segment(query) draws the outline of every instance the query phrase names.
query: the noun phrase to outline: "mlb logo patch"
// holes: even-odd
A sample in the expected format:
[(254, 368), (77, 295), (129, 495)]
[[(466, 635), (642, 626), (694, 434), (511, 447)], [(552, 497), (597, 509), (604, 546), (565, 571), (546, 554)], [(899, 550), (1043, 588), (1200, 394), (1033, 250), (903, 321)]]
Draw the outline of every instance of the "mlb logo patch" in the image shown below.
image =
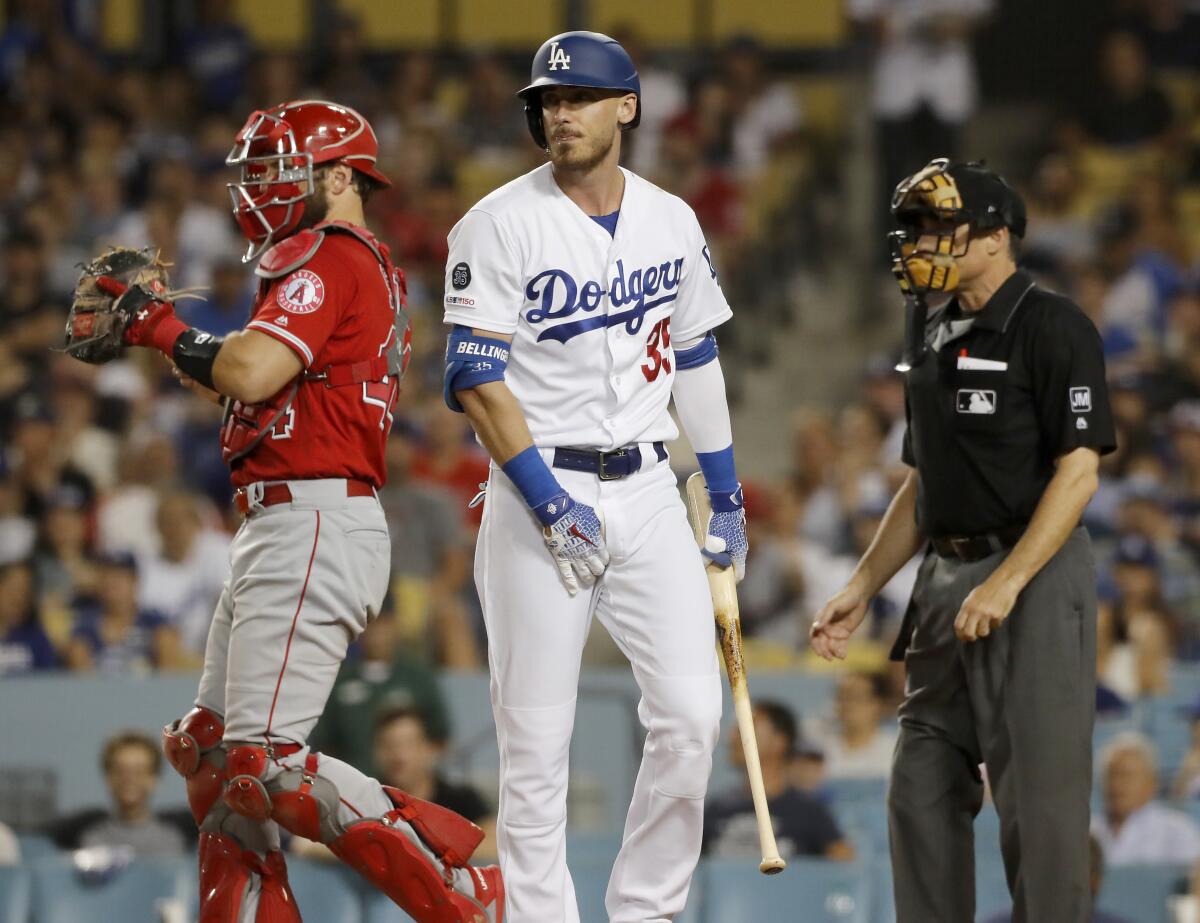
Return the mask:
[(1091, 396), (1090, 387), (1074, 387), (1070, 388), (1069, 393), (1070, 403), (1072, 411), (1078, 413), (1083, 413), (1091, 411)]
[(990, 415), (996, 413), (996, 391), (987, 389), (958, 389), (956, 397), (956, 408), (958, 413), (980, 415)]

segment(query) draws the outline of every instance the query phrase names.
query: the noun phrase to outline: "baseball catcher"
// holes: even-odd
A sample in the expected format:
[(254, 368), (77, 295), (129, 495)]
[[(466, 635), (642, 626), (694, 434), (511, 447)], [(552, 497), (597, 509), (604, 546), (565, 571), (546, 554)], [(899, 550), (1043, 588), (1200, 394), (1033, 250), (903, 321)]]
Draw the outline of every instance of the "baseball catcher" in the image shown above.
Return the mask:
[(377, 141), (371, 126), (354, 110), (328, 102), (300, 101), (251, 114), (226, 161), (241, 172), (230, 188), (235, 216), (249, 244), (246, 259), (257, 259), (258, 294), (247, 326), (222, 338), (191, 327), (176, 315), (165, 266), (149, 250), (113, 249), (94, 259), (81, 272), (66, 330), (65, 351), (84, 362), (107, 363), (134, 345), (155, 349), (170, 358), (183, 385), (226, 406), (220, 439), (244, 520), (231, 545), (231, 572), (213, 617), (198, 696), (190, 713), (164, 728), (163, 752), (186, 781), (189, 805), (200, 828), (200, 923), (297, 923), (301, 918), (289, 885), (277, 828), (326, 845), (420, 923), (504, 923), (505, 895), (499, 869), (467, 864), (484, 832), (457, 814), (372, 780), (347, 763), (314, 752), (306, 742), (326, 702), (346, 649), (380, 609), (388, 583), (391, 553), (386, 519), (375, 494), (385, 478), (384, 452), (400, 381), (410, 352), (403, 274), (392, 265), (387, 249), (364, 226), (363, 201), (389, 180), (376, 168)]

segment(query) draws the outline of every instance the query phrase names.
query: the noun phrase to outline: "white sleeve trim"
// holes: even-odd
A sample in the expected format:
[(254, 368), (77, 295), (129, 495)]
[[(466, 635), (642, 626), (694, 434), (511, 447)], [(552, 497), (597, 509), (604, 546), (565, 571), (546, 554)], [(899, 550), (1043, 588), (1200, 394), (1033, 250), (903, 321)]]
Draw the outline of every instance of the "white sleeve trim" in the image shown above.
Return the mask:
[(672, 331), (672, 337), (677, 341), (685, 341), (693, 339), (702, 338), (705, 334), (731, 319), (733, 316), (733, 312), (727, 305), (724, 310), (712, 319), (692, 328), (677, 329)]
[(247, 329), (257, 329), (269, 334), (295, 347), (305, 359), (305, 367), (311, 366), (314, 358), (309, 346), (297, 336), (288, 331), (263, 321), (252, 321), (247, 325)]
[(698, 367), (676, 372), (672, 390), (676, 411), (693, 450), (698, 453), (718, 451), (728, 448), (732, 443), (732, 431), (723, 375), (719, 358)]

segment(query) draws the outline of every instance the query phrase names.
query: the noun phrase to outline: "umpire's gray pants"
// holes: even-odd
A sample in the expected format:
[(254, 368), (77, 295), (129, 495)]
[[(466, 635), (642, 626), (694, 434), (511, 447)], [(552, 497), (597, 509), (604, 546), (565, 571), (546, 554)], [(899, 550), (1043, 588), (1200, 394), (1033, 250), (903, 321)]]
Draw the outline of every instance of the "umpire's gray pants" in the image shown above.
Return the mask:
[(966, 923), (976, 918), (973, 819), (982, 805), (983, 789), (977, 766), (985, 762), (1001, 824), (1001, 845), (1009, 888), (1014, 900), (1013, 923), (1085, 923), (1091, 919), (1088, 836), (1095, 692), (1095, 572), (1088, 533), (1080, 527), (1021, 593), (1011, 614), (989, 637), (965, 645), (956, 639), (953, 625), (962, 602), (1001, 564), (1005, 551), (971, 564), (929, 553), (920, 567), (909, 614), (912, 633), (905, 655), (907, 682), (889, 797), (889, 824), (898, 923)]

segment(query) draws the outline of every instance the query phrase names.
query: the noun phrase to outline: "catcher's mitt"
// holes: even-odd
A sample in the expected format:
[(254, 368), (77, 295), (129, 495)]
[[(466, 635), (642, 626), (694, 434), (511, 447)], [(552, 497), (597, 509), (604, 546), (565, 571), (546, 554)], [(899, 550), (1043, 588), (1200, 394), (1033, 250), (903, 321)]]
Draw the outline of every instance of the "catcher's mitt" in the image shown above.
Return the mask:
[(109, 250), (84, 265), (75, 289), (66, 325), (64, 351), (76, 359), (93, 364), (103, 364), (120, 356), (126, 347), (124, 333), (133, 312), (150, 300), (165, 300), (169, 298), (167, 268), (154, 250), (117, 247)]

